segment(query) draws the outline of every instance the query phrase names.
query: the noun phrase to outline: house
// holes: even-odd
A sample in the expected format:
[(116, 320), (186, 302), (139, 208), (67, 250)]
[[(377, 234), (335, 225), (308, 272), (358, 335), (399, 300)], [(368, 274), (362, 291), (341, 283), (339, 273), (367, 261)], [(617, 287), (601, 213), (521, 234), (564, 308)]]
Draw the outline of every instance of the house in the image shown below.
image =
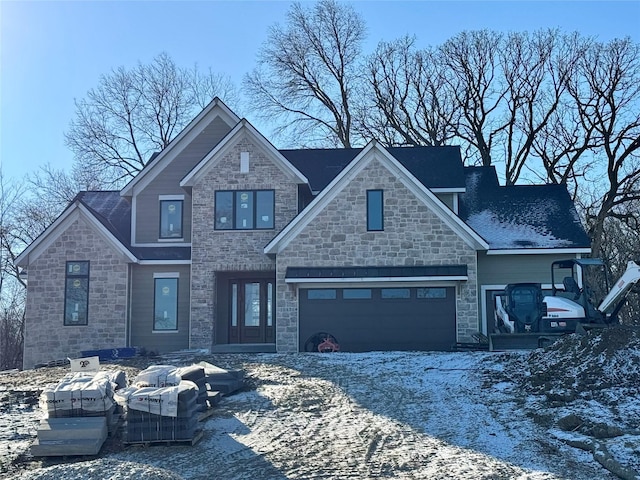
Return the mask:
[(24, 367), (79, 354), (84, 350), (134, 346), (160, 352), (187, 349), (231, 351), (238, 345), (249, 345), (256, 351), (298, 352), (307, 349), (307, 340), (319, 332), (332, 333), (345, 351), (390, 350), (446, 350), (491, 329), (492, 296), (516, 280), (549, 283), (551, 261), (590, 253), (590, 243), (564, 185), (500, 186), (493, 167), (464, 167), (458, 147), (384, 148), (376, 141), (355, 149), (278, 150), (246, 120), (239, 117), (216, 98), (121, 191), (81, 192), (55, 221), (15, 261), (28, 272)]

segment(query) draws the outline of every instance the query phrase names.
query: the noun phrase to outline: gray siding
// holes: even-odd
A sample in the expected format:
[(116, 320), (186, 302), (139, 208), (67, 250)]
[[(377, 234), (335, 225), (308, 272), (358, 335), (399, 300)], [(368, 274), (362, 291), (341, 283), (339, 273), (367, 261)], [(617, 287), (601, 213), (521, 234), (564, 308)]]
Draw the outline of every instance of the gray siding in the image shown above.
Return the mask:
[(136, 195), (136, 243), (151, 243), (158, 242), (160, 213), (159, 208), (159, 195), (184, 195), (183, 216), (183, 222), (184, 242), (191, 242), (191, 197), (179, 184), (182, 179), (208, 152), (212, 150), (231, 129), (222, 119), (216, 118), (188, 145), (176, 157), (143, 191)]
[(436, 197), (444, 203), (450, 210), (454, 211), (454, 193), (435, 193)]
[(524, 283), (528, 282), (543, 283), (551, 283), (551, 263), (556, 260), (572, 258), (576, 255), (566, 254), (562, 255), (556, 254), (532, 255), (488, 255), (485, 253), (479, 253), (478, 258), (478, 276), (480, 285), (503, 285), (511, 283)]
[[(186, 265), (143, 265), (132, 265), (131, 272), (131, 314), (130, 318), (131, 346), (142, 347), (148, 351), (165, 352), (189, 348), (189, 301), (190, 267)], [(154, 273), (167, 273), (174, 272), (179, 273), (178, 290), (178, 332), (153, 332), (154, 300)]]
[(553, 261), (575, 257), (575, 255), (568, 254), (502, 255), (488, 255), (484, 252), (478, 252), (478, 276), (479, 280), (478, 297), (478, 306), (480, 314), (480, 319), (484, 332), (492, 333), (494, 318), (494, 298), (498, 289), (489, 287), (506, 285), (510, 283), (531, 283), (551, 284), (551, 265)]

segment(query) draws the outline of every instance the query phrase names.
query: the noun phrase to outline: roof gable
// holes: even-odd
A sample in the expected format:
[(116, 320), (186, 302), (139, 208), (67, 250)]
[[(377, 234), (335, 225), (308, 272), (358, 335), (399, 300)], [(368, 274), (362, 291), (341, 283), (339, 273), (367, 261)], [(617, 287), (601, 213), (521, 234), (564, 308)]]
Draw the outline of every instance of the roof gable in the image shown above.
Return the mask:
[(197, 165), (184, 177), (180, 183), (180, 187), (191, 187), (207, 174), (215, 165), (234, 145), (238, 139), (245, 136), (263, 149), (274, 162), (276, 166), (295, 182), (301, 184), (309, 184), (308, 179), (293, 165), (261, 134), (246, 120), (246, 119), (242, 119)]
[(121, 196), (132, 196), (136, 192), (141, 190), (160, 174), (165, 167), (195, 138), (212, 122), (218, 117), (222, 120), (231, 128), (239, 122), (240, 118), (233, 112), (216, 96), (168, 145), (168, 146), (152, 158), (145, 168), (121, 190)]
[(265, 248), (265, 254), (276, 254), (282, 251), (332, 200), (359, 173), (374, 159), (378, 159), (387, 169), (415, 195), (425, 203), (427, 207), (455, 232), (471, 247), (475, 249), (488, 249), (486, 242), (463, 222), (448, 208), (426, 187), (419, 181), (396, 159), (376, 141), (372, 141), (348, 164), (314, 200), (311, 204), (274, 238)]
[[(113, 229), (108, 227), (108, 220), (98, 218), (93, 210), (83, 203), (80, 194), (45, 231), (40, 235), (19, 255), (15, 261), (16, 266), (26, 267), (35, 260), (50, 246), (55, 242), (60, 235), (70, 227), (73, 223), (79, 219), (83, 219), (97, 231), (116, 251), (120, 252), (125, 259), (132, 262), (136, 262), (137, 258), (126, 247), (119, 236)], [(116, 193), (118, 192), (100, 192), (103, 193)]]

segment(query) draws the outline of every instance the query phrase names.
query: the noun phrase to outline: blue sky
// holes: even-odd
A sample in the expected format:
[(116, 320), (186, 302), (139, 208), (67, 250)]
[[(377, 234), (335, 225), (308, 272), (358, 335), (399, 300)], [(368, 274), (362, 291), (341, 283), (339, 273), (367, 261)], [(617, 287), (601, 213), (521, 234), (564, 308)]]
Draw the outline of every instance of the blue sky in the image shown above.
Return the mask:
[[(63, 135), (74, 115), (74, 99), (82, 99), (88, 90), (97, 85), (100, 76), (119, 66), (132, 67), (138, 62), (146, 63), (165, 50), (178, 65), (190, 67), (197, 63), (201, 68), (229, 74), (239, 88), (244, 75), (254, 67), (257, 52), (267, 36), (268, 27), (277, 22), (284, 23), (290, 1), (61, 1), (0, 0), (0, 163), (5, 179), (18, 180), (48, 163), (57, 168), (67, 169), (72, 163), (72, 154), (64, 144)], [(392, 40), (406, 34), (416, 35), (419, 46), (436, 45), (462, 31), (487, 28), (498, 31), (530, 31), (550, 27), (592, 35), (603, 41), (628, 35), (640, 42), (640, 0), (616, 1), (452, 1), (356, 1), (351, 3), (364, 18), (368, 29), (368, 41), (364, 51), (372, 51), (380, 40)]]

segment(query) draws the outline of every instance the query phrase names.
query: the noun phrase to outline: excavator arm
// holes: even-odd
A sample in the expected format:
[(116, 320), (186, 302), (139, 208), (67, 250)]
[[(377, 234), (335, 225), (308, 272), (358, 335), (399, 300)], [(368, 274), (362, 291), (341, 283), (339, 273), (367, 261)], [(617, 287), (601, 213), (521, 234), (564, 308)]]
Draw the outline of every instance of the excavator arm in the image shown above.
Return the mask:
[(626, 270), (620, 278), (616, 282), (610, 291), (597, 308), (601, 312), (606, 315), (616, 316), (618, 312), (624, 303), (624, 301), (634, 285), (640, 281), (640, 267), (634, 261), (629, 261)]

